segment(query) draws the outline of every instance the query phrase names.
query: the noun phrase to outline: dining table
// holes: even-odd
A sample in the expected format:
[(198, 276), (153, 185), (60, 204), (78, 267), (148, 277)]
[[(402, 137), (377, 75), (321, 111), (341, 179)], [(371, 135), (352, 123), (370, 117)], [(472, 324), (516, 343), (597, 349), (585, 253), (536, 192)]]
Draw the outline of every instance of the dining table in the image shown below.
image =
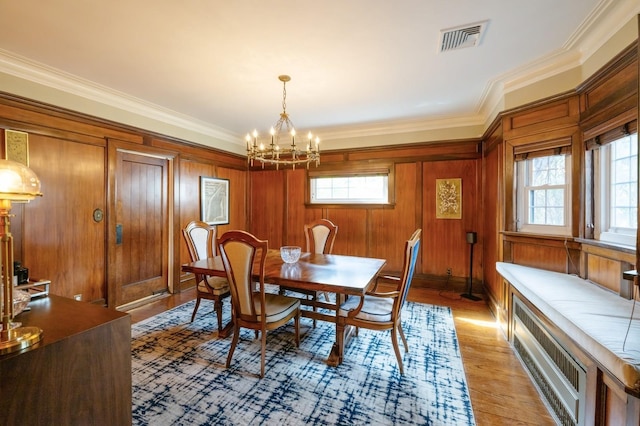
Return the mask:
[[(265, 283), (285, 286), (291, 290), (297, 289), (310, 291), (335, 293), (335, 304), (329, 301), (303, 300), (303, 304), (323, 308), (319, 311), (306, 309), (302, 312), (304, 316), (335, 323), (336, 331), (335, 341), (327, 360), (328, 365), (336, 366), (342, 363), (344, 348), (353, 332), (353, 327), (344, 324), (339, 315), (339, 306), (346, 297), (363, 296), (375, 283), (377, 277), (387, 263), (385, 259), (333, 254), (302, 253), (298, 261), (293, 263), (287, 263), (282, 260), (279, 249), (269, 249), (266, 258), (264, 279)], [(182, 271), (215, 276), (226, 276), (221, 256), (216, 256), (181, 265)], [(254, 272), (257, 278), (257, 263), (254, 264)], [(228, 325), (225, 329), (231, 329)]]

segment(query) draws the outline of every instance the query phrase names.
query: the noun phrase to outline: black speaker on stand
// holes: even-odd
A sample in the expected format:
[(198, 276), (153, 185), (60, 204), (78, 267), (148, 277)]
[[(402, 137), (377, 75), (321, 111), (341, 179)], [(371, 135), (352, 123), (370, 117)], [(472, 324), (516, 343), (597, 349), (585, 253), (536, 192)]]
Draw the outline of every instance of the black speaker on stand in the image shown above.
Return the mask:
[(468, 285), (467, 292), (461, 294), (461, 296), (470, 300), (477, 301), (482, 300), (481, 298), (472, 294), (473, 270), (473, 251), (474, 245), (477, 241), (477, 232), (466, 232), (466, 239), (470, 246), (470, 263), (469, 270)]

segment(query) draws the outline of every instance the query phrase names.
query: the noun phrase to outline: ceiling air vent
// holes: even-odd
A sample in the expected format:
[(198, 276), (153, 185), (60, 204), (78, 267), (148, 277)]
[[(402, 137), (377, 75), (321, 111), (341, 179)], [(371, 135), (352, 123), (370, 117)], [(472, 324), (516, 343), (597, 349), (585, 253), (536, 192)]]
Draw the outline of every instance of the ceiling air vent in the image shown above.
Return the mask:
[(459, 27), (441, 30), (440, 45), (440, 52), (444, 52), (448, 51), (477, 46), (480, 42), (488, 21), (470, 24)]

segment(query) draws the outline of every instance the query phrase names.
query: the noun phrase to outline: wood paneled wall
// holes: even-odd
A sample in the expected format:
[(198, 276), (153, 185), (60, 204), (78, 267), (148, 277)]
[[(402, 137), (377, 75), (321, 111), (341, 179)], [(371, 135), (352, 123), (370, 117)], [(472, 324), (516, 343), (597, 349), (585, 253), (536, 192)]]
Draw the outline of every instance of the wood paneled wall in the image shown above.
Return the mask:
[[(429, 277), (446, 277), (447, 269), (452, 269), (453, 278), (462, 281), (468, 276), (470, 251), (466, 239), (466, 232), (478, 232), (478, 243), (474, 248), (475, 252), (473, 273), (476, 281), (482, 278), (482, 224), (480, 213), (482, 190), (481, 156), (479, 140), (425, 144), (352, 151), (333, 151), (322, 155), (322, 170), (343, 170), (362, 166), (364, 161), (374, 166), (379, 163), (392, 164), (394, 173), (395, 199), (393, 206), (377, 207), (338, 206), (316, 207), (305, 204), (308, 187), (307, 170), (253, 170), (250, 174), (250, 230), (261, 238), (268, 239), (272, 248), (290, 244), (304, 246), (303, 225), (317, 218), (326, 218), (334, 222), (339, 228), (334, 248), (334, 253), (387, 259), (386, 271), (395, 273), (401, 269), (403, 244), (417, 227), (424, 229), (420, 261), (417, 267), (417, 274)], [(436, 179), (462, 178), (462, 219), (436, 219), (435, 194)]]
[(287, 210), (286, 198), (282, 195), (286, 192), (286, 184), (287, 180), (284, 171), (265, 171), (263, 172), (252, 172), (249, 176), (249, 195), (250, 201), (249, 205), (250, 209), (249, 218), (249, 231), (259, 238), (269, 240), (269, 247), (277, 247), (289, 244), (283, 237), (285, 231), (288, 218), (285, 214)]
[(496, 120), (490, 129), (483, 145), (483, 162), (482, 169), (483, 177), (482, 181), (483, 195), (481, 210), (481, 219), (484, 229), (482, 259), (485, 266), (483, 270), (483, 280), (486, 293), (490, 298), (494, 298), (492, 305), (497, 306), (504, 314), (499, 318), (506, 318), (506, 306), (502, 305), (504, 298), (496, 296), (502, 294), (502, 281), (495, 268), (496, 262), (502, 259), (502, 246), (500, 242), (500, 233), (504, 228), (504, 211), (502, 207), (504, 203), (503, 169), (504, 165), (504, 149), (501, 120)]
[(51, 293), (68, 296), (82, 294), (85, 300), (106, 300), (106, 262), (105, 249), (106, 233), (105, 222), (93, 221), (93, 211), (98, 208), (107, 211), (105, 168), (106, 160), (106, 146), (81, 143), (31, 132), (29, 140), (30, 150), (30, 165), (41, 180), (43, 196), (24, 206), (24, 222), (15, 222), (23, 227), (21, 243), (22, 252), (15, 254), (29, 270), (32, 277), (52, 279)]
[[(191, 220), (200, 220), (200, 177), (217, 177), (229, 180), (229, 200), (230, 213), (229, 224), (216, 226), (219, 235), (231, 229), (246, 229), (246, 171), (219, 166), (212, 163), (207, 163), (192, 159), (185, 159), (180, 162), (180, 186), (179, 190), (180, 200), (180, 215), (181, 221), (180, 226), (182, 230)], [(190, 257), (185, 243), (180, 244), (181, 257), (186, 262)]]
[[(480, 218), (480, 208), (482, 196), (480, 167), (482, 162), (476, 160), (451, 160), (424, 163), (423, 194), (423, 228), (424, 232), (423, 243), (423, 274), (445, 276), (448, 268), (452, 269), (453, 276), (460, 277), (468, 276), (469, 267), (470, 249), (466, 239), (466, 232), (477, 232), (479, 236), (483, 236)], [(462, 178), (462, 219), (437, 219), (436, 214), (436, 179)], [(474, 277), (482, 276), (480, 265), (483, 239), (479, 237), (474, 249)]]
[[(536, 240), (510, 235), (504, 231), (513, 231), (513, 146), (556, 137), (572, 138), (574, 150), (574, 238), (584, 234), (584, 213), (583, 148), (580, 143), (614, 115), (624, 118), (637, 114), (637, 52), (635, 44), (574, 92), (501, 113), (482, 139), (445, 141), (364, 149), (323, 152), (321, 167), (349, 168), (356, 165), (382, 163), (394, 165), (395, 204), (384, 208), (369, 207), (316, 207), (307, 205), (307, 170), (261, 170), (258, 166), (248, 171), (243, 157), (137, 129), (6, 94), (0, 94), (0, 128), (29, 132), (31, 166), (43, 182), (44, 197), (13, 209), (12, 227), (17, 259), (30, 269), (32, 277), (52, 279), (51, 293), (69, 297), (82, 293), (84, 300), (110, 303), (110, 265), (108, 255), (114, 232), (107, 220), (94, 222), (92, 212), (99, 207), (109, 219), (114, 186), (113, 144), (127, 144), (139, 152), (168, 152), (172, 159), (173, 192), (168, 195), (173, 206), (171, 243), (162, 255), (169, 259), (174, 289), (180, 290), (180, 264), (189, 261), (180, 230), (188, 221), (200, 218), (199, 176), (215, 176), (230, 179), (231, 223), (219, 227), (219, 233), (229, 229), (247, 229), (277, 247), (286, 244), (304, 245), (303, 224), (324, 216), (340, 226), (333, 252), (387, 259), (387, 272), (397, 272), (402, 264), (402, 244), (416, 228), (423, 228), (423, 242), (417, 272), (422, 277), (445, 278), (447, 269), (452, 269), (452, 279), (464, 283), (469, 269), (469, 249), (465, 232), (477, 232), (478, 242), (474, 247), (473, 279), (484, 282), (491, 301), (500, 304), (502, 284), (495, 273), (495, 260), (511, 259), (516, 262), (570, 272), (576, 262), (582, 274), (615, 283), (616, 277), (604, 277), (597, 271), (618, 261), (624, 268), (629, 262), (628, 256), (601, 255), (593, 249), (586, 256), (580, 242), (572, 241), (568, 248), (542, 236)], [(435, 214), (435, 180), (447, 178), (462, 178), (463, 208), (462, 219), (436, 219)]]
[[(198, 157), (188, 156), (180, 162), (179, 211), (180, 220), (179, 229), (183, 229), (191, 220), (200, 220), (200, 177), (217, 177), (229, 180), (229, 224), (217, 226), (217, 237), (232, 229), (247, 229), (247, 174), (246, 170), (222, 166), (215, 162)], [(179, 241), (178, 241), (180, 264), (189, 262), (190, 258), (186, 244), (180, 231)], [(186, 288), (194, 285), (192, 274), (181, 274), (181, 288)]]
[[(585, 141), (598, 135), (615, 125), (620, 126), (638, 117), (638, 55), (636, 42), (614, 58), (601, 70), (573, 91), (503, 112), (493, 127), (489, 129), (484, 138), (483, 172), (485, 243), (483, 254), (486, 265), (484, 279), (491, 307), (498, 316), (504, 315), (506, 303), (503, 281), (495, 274), (495, 261), (500, 260), (555, 271), (579, 275), (616, 292), (625, 298), (630, 292), (630, 283), (622, 279), (622, 272), (631, 269), (634, 259), (633, 250), (600, 243), (591, 239), (589, 214), (592, 205), (591, 176), (585, 161)], [(514, 149), (520, 146), (540, 145), (563, 138), (571, 142), (572, 168), (571, 236), (563, 237), (518, 233), (515, 224), (514, 175), (515, 168)]]
[[(177, 140), (152, 133), (6, 94), (0, 94), (0, 128), (28, 132), (29, 138), (30, 166), (41, 179), (44, 196), (24, 205), (14, 205), (11, 228), (14, 239), (15, 259), (20, 261), (29, 269), (31, 277), (51, 280), (51, 293), (67, 297), (81, 294), (83, 300), (113, 305), (109, 297), (113, 292), (110, 276), (109, 247), (116, 231), (108, 225), (112, 213), (110, 196), (115, 189), (114, 144), (141, 153), (163, 153), (174, 159), (171, 173), (175, 190), (167, 195), (174, 207), (171, 220), (173, 232), (162, 255), (167, 261), (173, 281), (167, 288), (180, 291), (180, 264), (190, 260), (180, 230), (188, 221), (200, 218), (199, 189), (199, 176), (215, 176), (230, 179), (230, 223), (220, 227), (220, 231), (233, 228), (247, 229), (247, 180), (246, 161), (243, 157), (192, 144), (188, 141)], [(98, 208), (104, 212), (104, 219), (99, 222), (93, 220), (93, 211)]]
[(423, 229), (420, 261), (417, 266), (417, 270), (424, 273), (425, 257), (430, 261), (431, 257), (430, 249), (425, 244), (428, 234), (424, 226), (418, 225), (422, 222), (421, 207), (424, 195), (424, 186), (422, 172), (422, 163), (396, 163), (395, 168), (395, 185), (396, 203), (393, 209), (374, 209), (370, 211), (371, 230), (365, 236), (367, 243), (371, 248), (371, 257), (387, 259), (387, 269), (393, 271), (401, 271), (403, 259), (400, 255), (406, 241), (419, 226)]

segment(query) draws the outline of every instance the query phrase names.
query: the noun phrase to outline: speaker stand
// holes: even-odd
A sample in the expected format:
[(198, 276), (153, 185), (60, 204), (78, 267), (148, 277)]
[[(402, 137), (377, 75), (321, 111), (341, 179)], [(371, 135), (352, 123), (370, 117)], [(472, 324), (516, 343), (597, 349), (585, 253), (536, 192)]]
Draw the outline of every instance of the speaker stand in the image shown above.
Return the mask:
[(470, 241), (470, 261), (469, 272), (468, 285), (467, 292), (460, 295), (461, 297), (466, 298), (473, 301), (478, 301), (482, 300), (481, 298), (472, 294), (473, 271), (473, 251), (474, 243)]
[(464, 298), (466, 298), (473, 301), (478, 301), (482, 300), (481, 298), (470, 293), (462, 293), (460, 296)]

